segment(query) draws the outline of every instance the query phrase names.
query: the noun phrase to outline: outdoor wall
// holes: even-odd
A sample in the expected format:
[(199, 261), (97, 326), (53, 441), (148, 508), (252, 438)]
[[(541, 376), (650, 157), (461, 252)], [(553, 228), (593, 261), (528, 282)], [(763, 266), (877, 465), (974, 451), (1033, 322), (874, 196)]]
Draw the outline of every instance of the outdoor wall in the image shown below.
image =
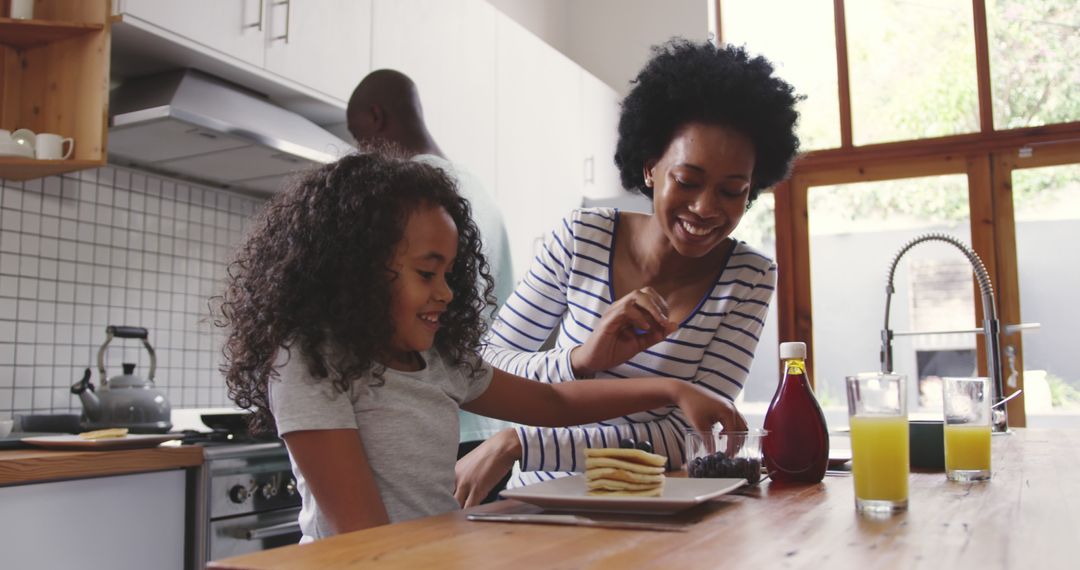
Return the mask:
[[(844, 406), (843, 377), (853, 372), (879, 370), (880, 331), (883, 324), (885, 293), (884, 289), (889, 262), (901, 245), (917, 235), (932, 231), (956, 232), (947, 228), (922, 228), (916, 231), (876, 232), (836, 235), (814, 235), (811, 241), (811, 262), (814, 267), (815, 346), (814, 351), (814, 372), (820, 395), (828, 405)], [(1063, 235), (1080, 235), (1080, 221), (1058, 221), (1017, 222), (1018, 261), (1021, 278), (1021, 304), (1024, 322), (1040, 322), (1041, 330), (1024, 333), (1025, 370), (1049, 370), (1080, 389), (1080, 374), (1072, 373), (1075, 347), (1075, 322), (1080, 316), (1080, 305), (1068, 301), (1075, 298), (1075, 287), (1080, 281), (1080, 266), (1065, 261), (1061, 256)], [(908, 282), (897, 277), (890, 324), (894, 330), (909, 330)], [(912, 337), (894, 341), (895, 370), (914, 376), (916, 368)], [(944, 259), (963, 259), (960, 253), (949, 246), (928, 243), (915, 246), (922, 251), (933, 250)], [(765, 382), (756, 382), (747, 387), (747, 398), (761, 397)], [(880, 271), (851, 271), (847, 265), (854, 264), (880, 267)], [(977, 327), (973, 313), (969, 326)], [(833, 286), (821, 286), (826, 278)], [(909, 397), (916, 396), (913, 385)]]

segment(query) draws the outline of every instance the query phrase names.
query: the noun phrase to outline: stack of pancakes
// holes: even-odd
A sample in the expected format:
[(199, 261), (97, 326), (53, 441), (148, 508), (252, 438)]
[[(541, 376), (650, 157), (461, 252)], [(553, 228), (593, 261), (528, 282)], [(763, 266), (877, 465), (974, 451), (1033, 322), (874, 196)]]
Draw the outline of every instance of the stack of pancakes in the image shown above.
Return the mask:
[(589, 495), (611, 495), (653, 497), (660, 496), (663, 488), (665, 466), (668, 460), (663, 456), (636, 449), (613, 448), (585, 449), (586, 461), (586, 481)]

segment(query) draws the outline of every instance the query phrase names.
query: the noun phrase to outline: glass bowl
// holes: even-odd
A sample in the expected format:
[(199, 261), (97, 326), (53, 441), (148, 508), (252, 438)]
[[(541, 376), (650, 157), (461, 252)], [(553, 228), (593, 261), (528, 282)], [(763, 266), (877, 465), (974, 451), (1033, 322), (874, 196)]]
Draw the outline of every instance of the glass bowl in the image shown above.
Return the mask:
[(764, 429), (739, 432), (726, 432), (714, 431), (710, 432), (688, 431), (686, 437), (687, 462), (686, 467), (688, 476), (692, 478), (743, 478), (751, 485), (757, 484), (761, 479), (762, 453), (762, 442), (767, 433)]

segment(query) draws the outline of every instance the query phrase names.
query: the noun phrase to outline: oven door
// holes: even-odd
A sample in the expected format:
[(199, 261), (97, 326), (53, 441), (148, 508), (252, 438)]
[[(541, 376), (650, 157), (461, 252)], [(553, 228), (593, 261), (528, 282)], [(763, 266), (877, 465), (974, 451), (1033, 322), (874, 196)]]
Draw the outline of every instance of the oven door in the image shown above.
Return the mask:
[(210, 561), (292, 544), (297, 544), (302, 537), (298, 520), (300, 508), (288, 508), (242, 516), (214, 520), (210, 521), (210, 536), (209, 555)]

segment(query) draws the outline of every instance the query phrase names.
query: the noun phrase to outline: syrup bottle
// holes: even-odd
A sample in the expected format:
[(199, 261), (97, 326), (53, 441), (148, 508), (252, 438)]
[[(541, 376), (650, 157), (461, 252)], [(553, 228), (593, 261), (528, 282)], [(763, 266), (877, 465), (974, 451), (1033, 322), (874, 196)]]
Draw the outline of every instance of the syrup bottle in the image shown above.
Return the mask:
[(767, 432), (763, 445), (763, 453), (768, 474), (773, 481), (816, 483), (823, 479), (828, 464), (829, 448), (829, 438), (826, 423), (821, 409), (814, 395), (805, 371), (806, 344), (801, 342), (780, 343), (780, 357), (784, 362), (784, 374), (766, 414), (763, 427)]

